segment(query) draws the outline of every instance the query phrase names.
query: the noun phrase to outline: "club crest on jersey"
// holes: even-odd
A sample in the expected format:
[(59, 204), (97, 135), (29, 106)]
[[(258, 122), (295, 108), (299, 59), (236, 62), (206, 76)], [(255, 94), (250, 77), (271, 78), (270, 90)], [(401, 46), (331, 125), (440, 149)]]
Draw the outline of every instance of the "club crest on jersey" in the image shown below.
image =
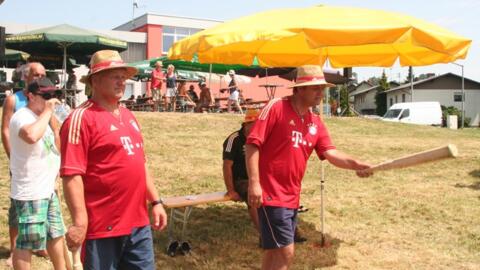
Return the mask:
[(313, 136), (317, 134), (317, 127), (314, 123), (310, 123), (308, 126), (308, 131), (312, 136), (313, 134)]
[(140, 130), (137, 124), (134, 120), (130, 120), (130, 123), (134, 128), (137, 132), (140, 132)]
[(293, 119), (289, 122), (289, 125), (294, 126), (295, 126), (295, 123)]

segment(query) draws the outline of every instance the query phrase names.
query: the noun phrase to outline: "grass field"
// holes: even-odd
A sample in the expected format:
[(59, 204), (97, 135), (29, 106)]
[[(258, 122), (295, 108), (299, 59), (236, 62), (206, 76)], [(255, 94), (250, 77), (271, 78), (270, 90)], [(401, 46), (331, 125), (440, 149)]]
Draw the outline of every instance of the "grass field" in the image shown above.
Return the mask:
[[(353, 172), (338, 169), (325, 163), (326, 191), (325, 203), (326, 215), (326, 229), (332, 244), (329, 248), (317, 248), (320, 237), (320, 173), (321, 163), (315, 155), (311, 157), (303, 183), (302, 204), (311, 210), (300, 215), (300, 226), (308, 238), (306, 243), (297, 245), (293, 269), (480, 269), (480, 129), (469, 129), (454, 131), (441, 128), (406, 125), (354, 118), (333, 118), (325, 119), (337, 148), (371, 163), (375, 163), (450, 143), (457, 144), (460, 154), (459, 158), (398, 170), (381, 172), (368, 179), (357, 178)], [(226, 136), (237, 129), (242, 119), (240, 115), (201, 114), (137, 113), (144, 135), (149, 167), (161, 195), (165, 197), (219, 191), (224, 190), (221, 168), (222, 143)], [(202, 206), (193, 210), (187, 234), (193, 248), (191, 255), (171, 258), (164, 253), (168, 241), (166, 232), (155, 233), (156, 260), (159, 269), (260, 269), (261, 251), (257, 246), (258, 238), (249, 220), (244, 204), (230, 202)], [(7, 161), (4, 154), (0, 152), (0, 191), (3, 195), (0, 199), (0, 269), (3, 269), (8, 247), (7, 211), (9, 186)], [(34, 269), (52, 269), (44, 259), (34, 258)]]

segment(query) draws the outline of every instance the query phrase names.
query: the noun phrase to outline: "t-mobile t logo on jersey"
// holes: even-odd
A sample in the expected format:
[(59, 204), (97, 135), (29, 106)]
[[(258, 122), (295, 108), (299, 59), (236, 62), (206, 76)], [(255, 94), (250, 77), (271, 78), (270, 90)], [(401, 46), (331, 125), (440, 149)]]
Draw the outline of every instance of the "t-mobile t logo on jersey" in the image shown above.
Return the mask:
[(134, 155), (134, 152), (132, 150), (134, 147), (135, 146), (131, 143), (131, 139), (127, 136), (123, 137), (120, 137), (121, 142), (124, 148), (127, 152), (128, 155)]
[(292, 131), (292, 142), (294, 142), (294, 145), (292, 145), (296, 148), (299, 148), (299, 143), (302, 144), (303, 142), (302, 137), (303, 139), (302, 133), (297, 131)]
[(298, 148), (299, 148), (299, 145), (304, 145), (305, 147), (308, 143), (308, 147), (312, 147), (312, 143), (306, 141), (308, 140), (304, 140), (303, 137), (302, 133), (297, 131), (292, 131), (292, 142), (294, 142), (294, 143), (293, 147)]

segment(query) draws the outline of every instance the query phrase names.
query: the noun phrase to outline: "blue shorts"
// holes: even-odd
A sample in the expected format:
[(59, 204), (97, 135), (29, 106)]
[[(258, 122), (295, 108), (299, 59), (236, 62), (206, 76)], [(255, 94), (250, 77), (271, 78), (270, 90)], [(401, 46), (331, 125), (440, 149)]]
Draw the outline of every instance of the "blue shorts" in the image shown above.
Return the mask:
[(133, 229), (130, 235), (116, 237), (96, 239), (86, 240), (85, 247), (84, 270), (155, 270), (152, 233), (150, 225)]
[(258, 208), (259, 223), (261, 234), (261, 244), (263, 249), (274, 249), (283, 247), (288, 245), (294, 243), (294, 238), (297, 221), (297, 209), (286, 208), (282, 207), (264, 206)]

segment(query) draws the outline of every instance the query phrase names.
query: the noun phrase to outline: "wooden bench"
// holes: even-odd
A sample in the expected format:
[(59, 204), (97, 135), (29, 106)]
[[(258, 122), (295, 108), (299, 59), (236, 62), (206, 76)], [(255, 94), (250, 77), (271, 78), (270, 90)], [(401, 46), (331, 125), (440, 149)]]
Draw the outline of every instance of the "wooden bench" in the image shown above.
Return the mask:
[[(184, 253), (188, 253), (191, 248), (190, 244), (186, 241), (185, 236), (187, 226), (189, 218), (194, 206), (203, 204), (228, 201), (232, 199), (224, 192), (215, 192), (213, 193), (209, 193), (192, 195), (171, 197), (165, 198), (162, 199), (164, 207), (170, 209), (170, 212), (168, 226), (168, 233), (169, 243), (167, 247), (167, 254), (173, 257), (176, 253), (177, 249), (180, 248)], [(175, 222), (181, 223), (182, 225), (181, 233), (179, 239), (174, 237)]]

